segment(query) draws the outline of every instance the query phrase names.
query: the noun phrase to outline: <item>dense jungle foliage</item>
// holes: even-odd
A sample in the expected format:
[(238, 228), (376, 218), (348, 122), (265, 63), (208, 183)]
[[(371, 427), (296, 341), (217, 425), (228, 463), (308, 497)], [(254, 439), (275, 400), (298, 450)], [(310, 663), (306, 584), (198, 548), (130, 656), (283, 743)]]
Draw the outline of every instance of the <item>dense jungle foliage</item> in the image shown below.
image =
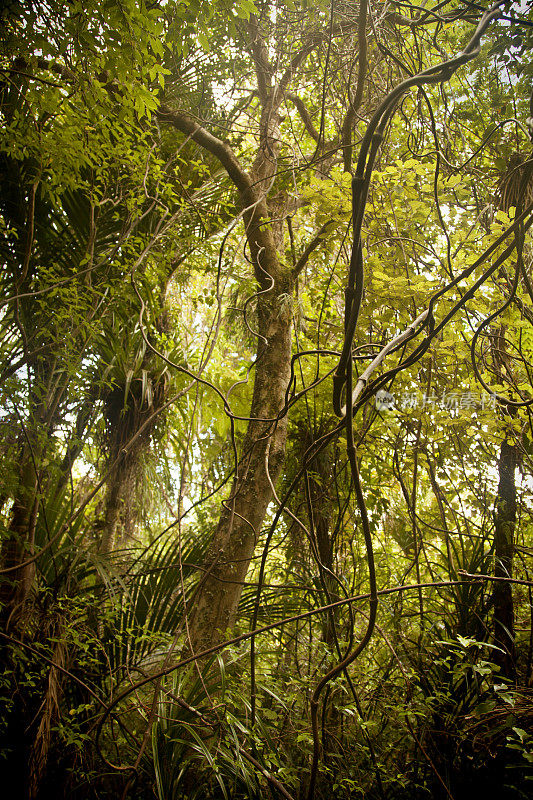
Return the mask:
[(0, 7), (0, 654), (0, 772), (14, 799), (321, 800), (528, 799), (533, 793), (533, 425), (533, 59), (532, 3), (458, 0), (152, 0), (4, 0)]

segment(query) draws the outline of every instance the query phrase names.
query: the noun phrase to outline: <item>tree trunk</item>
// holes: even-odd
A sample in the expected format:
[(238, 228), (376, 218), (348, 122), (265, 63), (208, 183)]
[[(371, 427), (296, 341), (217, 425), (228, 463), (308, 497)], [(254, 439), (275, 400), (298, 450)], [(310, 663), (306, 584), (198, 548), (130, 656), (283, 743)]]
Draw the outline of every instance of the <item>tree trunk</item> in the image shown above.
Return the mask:
[(119, 464), (114, 472), (108, 480), (103, 524), (101, 536), (98, 545), (98, 552), (103, 555), (109, 555), (112, 551), (116, 542), (116, 536), (123, 512), (125, 503), (124, 498), (125, 486), (126, 482), (122, 473), (122, 465)]
[(289, 382), (291, 357), (292, 277), (277, 275), (271, 292), (258, 296), (258, 332), (261, 337), (258, 344), (254, 388), (249, 422), (243, 445), (243, 453), (229, 499), (224, 505), (206, 563), (207, 570), (192, 612), (189, 627), (191, 650), (198, 652), (220, 641), (227, 630), (233, 627), (244, 582), (272, 495), (271, 483), (277, 482), (284, 459), (287, 423), (286, 415), (276, 419), (285, 404), (285, 393)]
[(35, 470), (39, 457), (36, 449), (25, 446), (21, 455), (21, 463), (19, 483), (13, 502), (9, 527), (1, 547), (0, 563), (3, 570), (11, 570), (2, 575), (0, 581), (0, 602), (2, 606), (1, 616), (3, 623), (14, 622), (13, 615), (21, 610), (30, 592), (35, 574), (35, 562), (25, 563), (34, 555), (35, 531), (38, 509), (38, 478)]
[[(498, 465), (499, 475), (499, 482), (495, 513), (495, 533), (494, 554), (495, 558), (494, 575), (498, 578), (512, 578), (514, 542), (514, 531), (516, 519), (516, 492), (515, 473), (517, 462), (516, 446), (504, 440), (501, 446)], [(494, 620), (494, 642), (503, 652), (495, 651), (495, 661), (499, 664), (502, 675), (512, 680), (516, 677), (514, 637), (514, 610), (511, 584), (504, 581), (495, 581), (493, 592)]]
[[(294, 205), (290, 193), (283, 189), (268, 204), (267, 199), (275, 181), (280, 143), (281, 110), (291, 80), (308, 55), (321, 43), (324, 34), (315, 30), (309, 33), (305, 45), (291, 57), (280, 77), (273, 81), (279, 66), (270, 65), (269, 49), (259, 20), (252, 14), (244, 26), (248, 51), (254, 64), (261, 115), (257, 132), (259, 143), (251, 170), (246, 172), (230, 145), (199, 124), (196, 116), (161, 105), (157, 113), (159, 121), (173, 126), (218, 159), (238, 191), (250, 257), (257, 285), (258, 344), (252, 405), (241, 457), (230, 497), (223, 507), (206, 565), (206, 570), (194, 603), (189, 622), (189, 646), (195, 653), (214, 645), (234, 624), (243, 585), (272, 495), (272, 486), (279, 476), (285, 453), (287, 418), (282, 413), (290, 375), (291, 352), (292, 297), (296, 279), (309, 255), (321, 240), (324, 226), (292, 269), (285, 267), (278, 255), (283, 247), (283, 222), (289, 206)], [(340, 27), (335, 29), (337, 36), (343, 31)]]

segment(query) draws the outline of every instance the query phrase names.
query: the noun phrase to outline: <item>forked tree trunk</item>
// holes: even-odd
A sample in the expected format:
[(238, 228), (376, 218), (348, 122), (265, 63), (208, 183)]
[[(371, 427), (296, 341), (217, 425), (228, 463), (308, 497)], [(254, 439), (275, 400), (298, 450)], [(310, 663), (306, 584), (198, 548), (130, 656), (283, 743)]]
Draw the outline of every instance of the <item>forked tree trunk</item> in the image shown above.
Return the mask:
[[(216, 138), (186, 113), (162, 108), (159, 114), (161, 120), (170, 124), (193, 139), (220, 160), (238, 190), (250, 256), (258, 289), (257, 300), (257, 351), (250, 419), (242, 448), (242, 454), (230, 496), (223, 506), (206, 565), (206, 570), (195, 598), (188, 625), (189, 638), (188, 647), (194, 652), (200, 652), (221, 640), (227, 630), (233, 627), (244, 582), (272, 495), (272, 486), (279, 477), (285, 454), (287, 420), (283, 410), (290, 374), (291, 352), (292, 298), (296, 276), (293, 270), (284, 266), (278, 256), (278, 242), (275, 238), (266, 199), (266, 192), (275, 170), (275, 161), (272, 157), (277, 145), (273, 140), (258, 152), (251, 173), (246, 173), (228, 144)], [(269, 131), (276, 117), (274, 109), (265, 136), (270, 139)]]
[[(290, 373), (291, 347), (292, 296), (296, 279), (311, 252), (318, 246), (326, 229), (324, 224), (292, 269), (285, 267), (278, 255), (283, 246), (282, 224), (291, 203), (290, 195), (282, 190), (268, 207), (267, 198), (274, 184), (281, 141), (279, 127), (283, 115), (281, 110), (286, 99), (296, 97), (288, 92), (291, 82), (308, 55), (329, 37), (343, 35), (343, 24), (333, 26), (329, 31), (312, 29), (304, 39), (301, 49), (292, 55), (280, 77), (280, 64), (270, 64), (270, 53), (258, 19), (252, 14), (244, 26), (248, 52), (254, 64), (261, 115), (258, 131), (259, 145), (250, 173), (244, 169), (229, 144), (213, 135), (191, 114), (162, 105), (156, 113), (160, 122), (173, 126), (218, 159), (238, 191), (251, 262), (259, 292), (257, 296), (258, 340), (251, 417), (243, 445), (241, 459), (230, 497), (223, 507), (200, 588), (195, 598), (189, 622), (189, 647), (196, 653), (215, 644), (234, 623), (243, 585), (272, 495), (272, 486), (280, 474), (285, 452), (287, 419), (283, 412)], [(317, 152), (328, 149), (314, 128), (307, 113), (301, 111), (303, 104), (296, 98), (307, 132), (317, 143)], [(345, 125), (343, 142), (339, 140), (330, 147), (333, 153), (350, 138), (351, 122)]]

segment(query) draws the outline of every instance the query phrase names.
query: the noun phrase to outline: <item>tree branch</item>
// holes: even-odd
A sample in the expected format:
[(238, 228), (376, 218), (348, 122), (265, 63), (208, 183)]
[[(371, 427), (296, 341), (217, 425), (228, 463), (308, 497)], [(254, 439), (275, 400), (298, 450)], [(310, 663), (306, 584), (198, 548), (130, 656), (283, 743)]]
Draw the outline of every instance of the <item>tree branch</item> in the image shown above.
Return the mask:
[(293, 269), (294, 276), (297, 276), (301, 273), (313, 251), (325, 240), (325, 233), (330, 225), (334, 224), (334, 220), (329, 220), (321, 226), (296, 263)]
[(262, 105), (266, 107), (272, 87), (271, 83), (272, 69), (269, 61), (267, 48), (260, 32), (257, 17), (252, 14), (247, 24), (247, 30), (250, 37), (250, 54), (254, 62), (259, 95)]
[(296, 108), (304, 124), (305, 128), (311, 137), (318, 143), (319, 138), (319, 134), (314, 125), (308, 110), (300, 97), (293, 93), (287, 93), (286, 98), (292, 102)]
[(193, 116), (183, 111), (171, 109), (167, 106), (162, 104), (155, 114), (160, 121), (170, 124), (182, 133), (189, 136), (198, 144), (217, 158), (227, 172), (239, 192), (248, 192), (252, 190), (252, 181), (238, 160), (229, 144), (216, 137), (196, 121)]
[(294, 73), (312, 50), (330, 35), (333, 38), (350, 32), (353, 27), (353, 23), (340, 22), (333, 26), (330, 33), (329, 30), (325, 32), (321, 29), (315, 31), (309, 34), (304, 41), (301, 48), (293, 57), (289, 65), (282, 76), (275, 91), (276, 97), (278, 100), (278, 106)]

